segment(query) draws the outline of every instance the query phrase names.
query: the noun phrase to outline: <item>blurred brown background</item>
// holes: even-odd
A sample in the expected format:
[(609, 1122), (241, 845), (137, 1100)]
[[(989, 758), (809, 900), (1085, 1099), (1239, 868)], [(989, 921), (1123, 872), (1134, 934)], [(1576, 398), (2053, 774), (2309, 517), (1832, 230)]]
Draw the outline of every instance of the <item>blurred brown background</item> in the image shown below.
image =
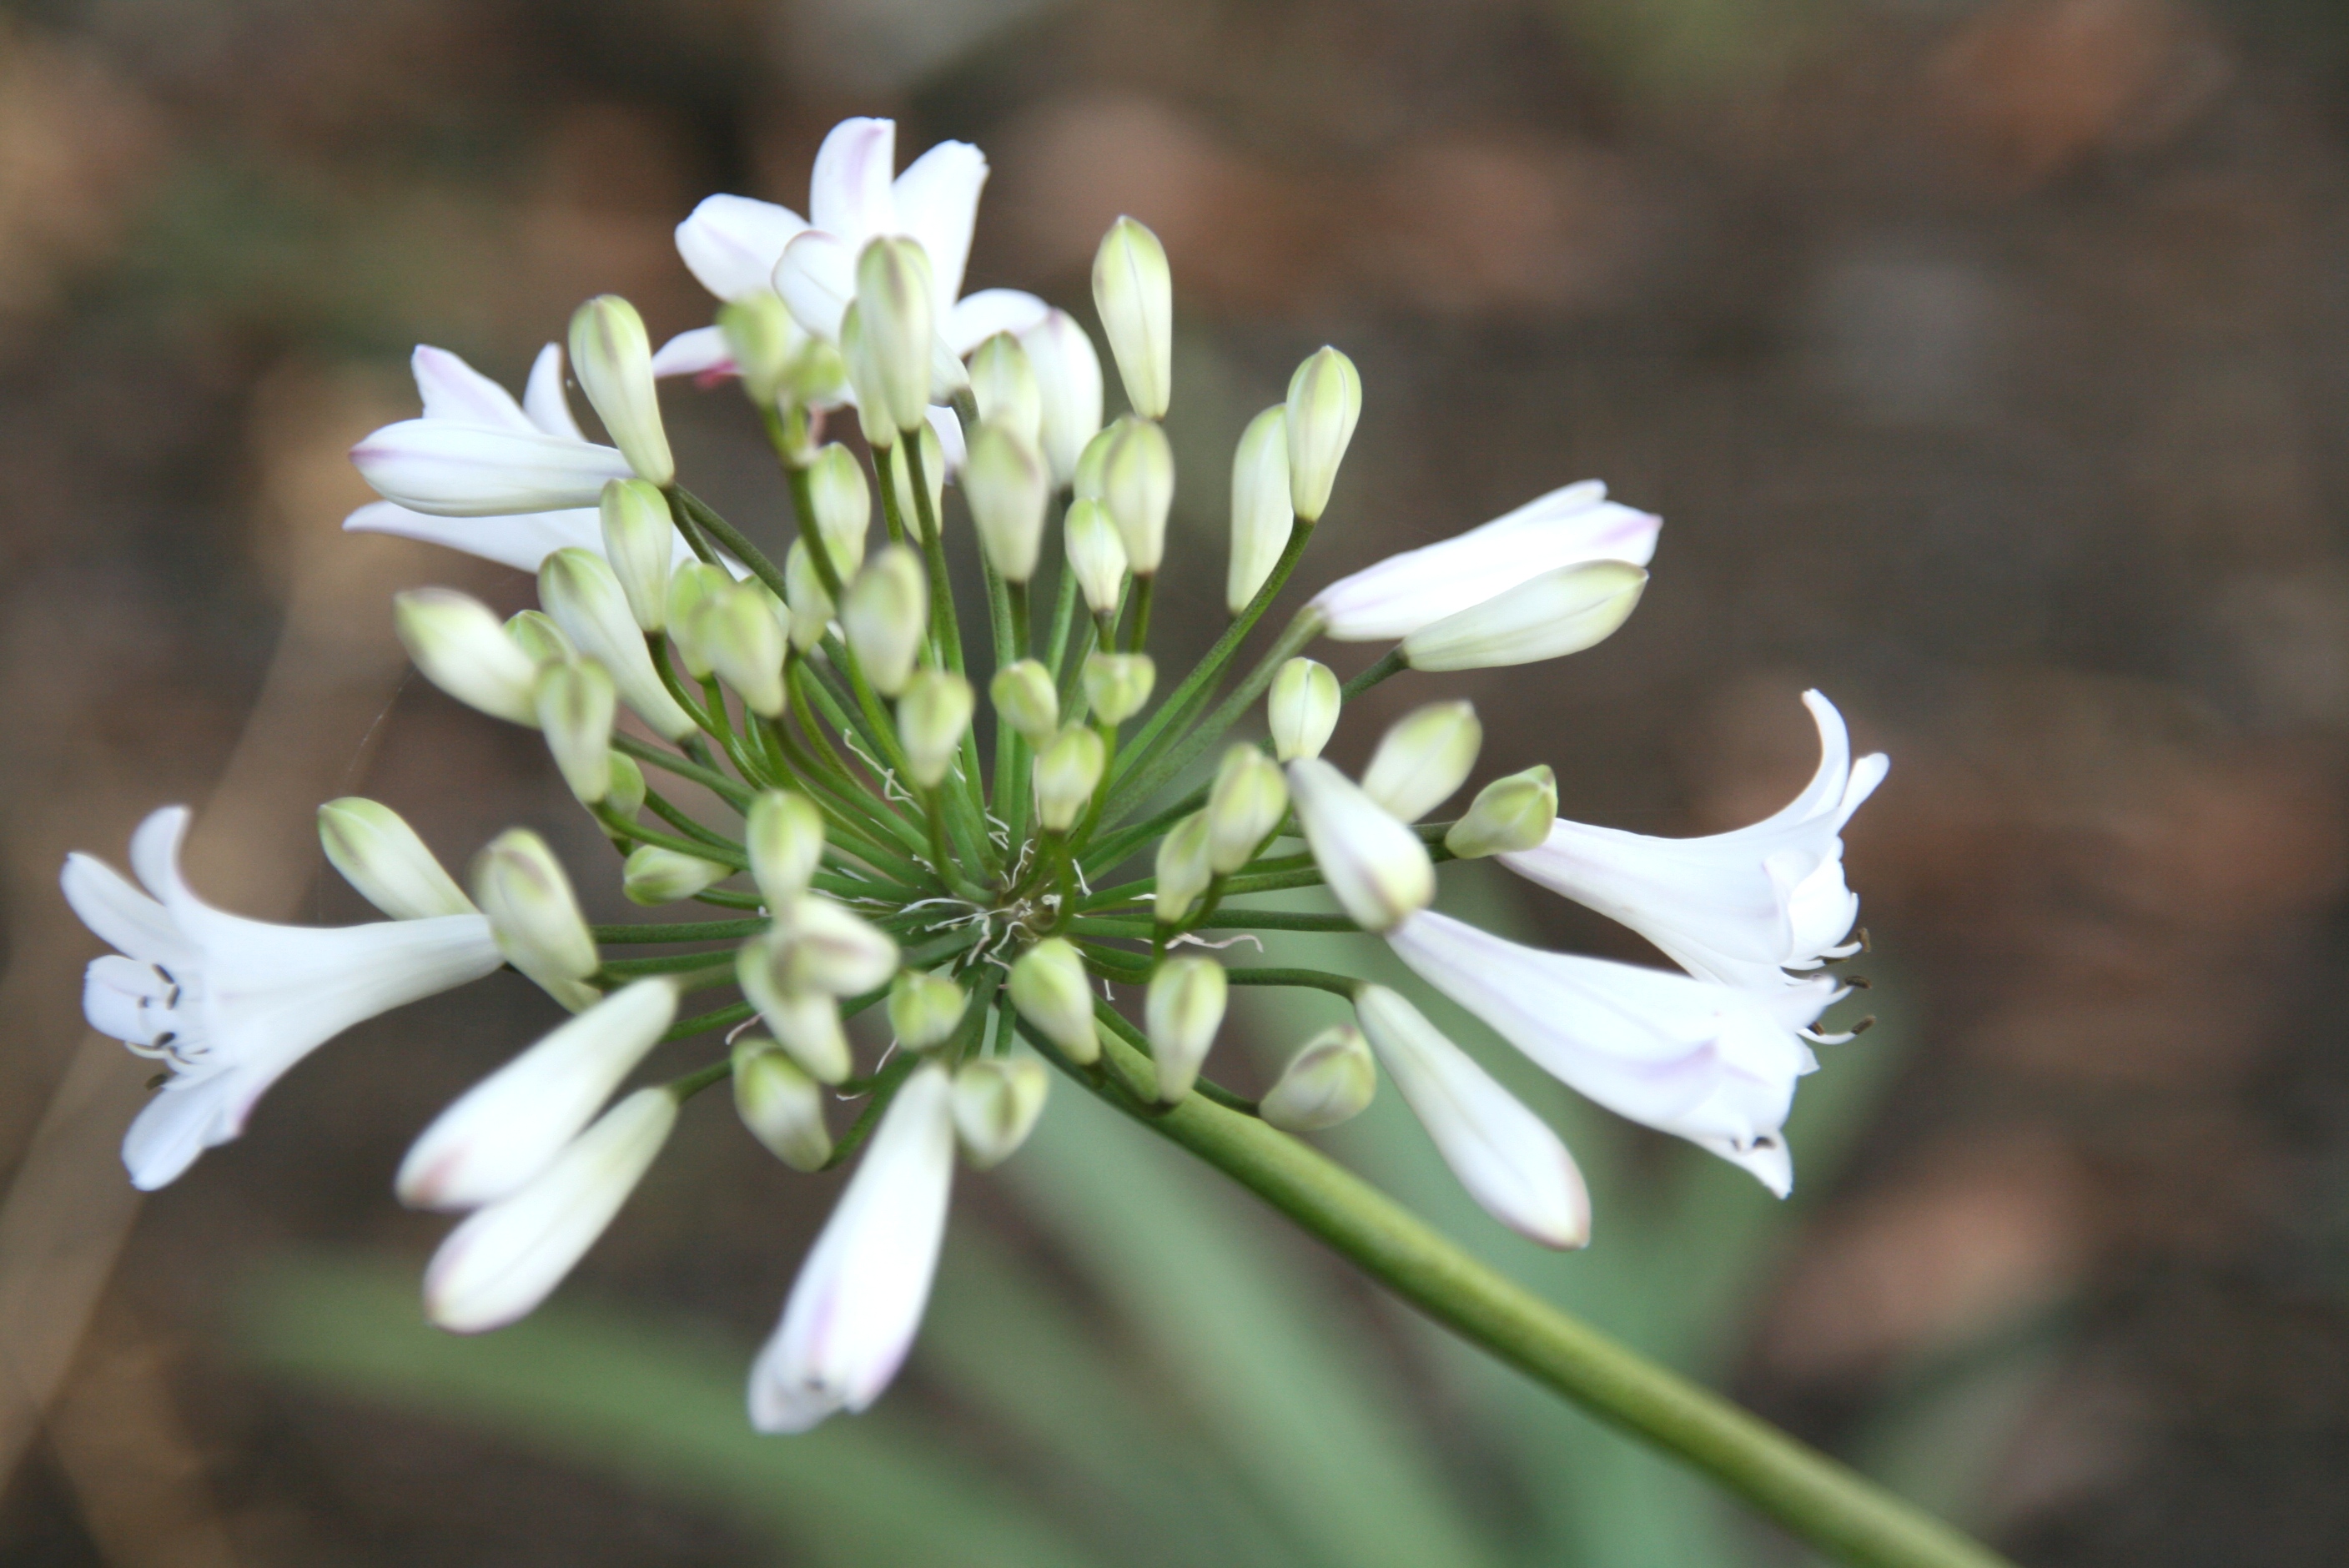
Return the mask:
[[(450, 346), (511, 384), (586, 294), (626, 293), (662, 335), (707, 319), (669, 232), (701, 194), (733, 190), (802, 206), (814, 144), (842, 113), (897, 114), (901, 158), (951, 135), (990, 155), (972, 284), (1035, 286), (1085, 315), (1084, 269), (1105, 222), (1131, 211), (1164, 236), (1177, 273), (1179, 521), (1192, 544), (1161, 622), (1210, 624), (1230, 441), (1318, 342), (1346, 346), (1366, 378), (1364, 423), (1309, 578), (1454, 531), (1586, 475), (1668, 519), (1653, 588), (1625, 634), (1568, 664), (1454, 679), (1486, 716), (1485, 775), (1553, 762), (1568, 815), (1655, 832), (1708, 831), (1774, 810), (1811, 766), (1797, 691), (1820, 685), (1896, 767), (1853, 830), (1850, 861), (1901, 1049), (1841, 1169), (1811, 1168), (1789, 1231), (1724, 1308), (1709, 1364), (1746, 1401), (1951, 1508), (2030, 1564), (2323, 1564), (2349, 1557), (2349, 928), (2344, 905), (2349, 717), (2349, 20), (2321, 0), (1238, 0), (1164, 6), (1131, 0), (57, 0), (0, 11), (0, 1330), (16, 1362), (0, 1420), (0, 1558), (37, 1564), (874, 1562), (887, 1560), (472, 1425), (286, 1377), (246, 1348), (236, 1305), (257, 1270), (323, 1248), (417, 1264), (439, 1230), (388, 1196), (398, 1151), (440, 1103), (552, 1016), (513, 976), (365, 1027), (291, 1075), (242, 1141), (135, 1205), (111, 1153), (145, 1072), (115, 1047), (82, 1045), (77, 970), (96, 949), (55, 891), (67, 848), (109, 856), (153, 805), (209, 800), (191, 858), (198, 886), (255, 915), (357, 920), (359, 903), (319, 871), (311, 806), (362, 789), (409, 812), (452, 864), (509, 822), (539, 825), (584, 869), (605, 854), (533, 745), (409, 681), (388, 628), (390, 588), (450, 581), (518, 608), (527, 582), (482, 563), (336, 529), (362, 494), (342, 449), (413, 406), (402, 358), (418, 340)], [(766, 1327), (824, 1195), (779, 1179), (712, 1098), (570, 1292), (698, 1325), (737, 1349)], [(678, 389), (670, 416), (691, 482), (750, 520), (781, 504), (740, 399)], [(1516, 1561), (1633, 1563), (1649, 1537), (1553, 1551), (1537, 1494), (1485, 1497), (1465, 1479)], [(1390, 1324), (1405, 1421), (1436, 1449), (1488, 1440)], [(1948, 1377), (1976, 1391), (1900, 1461), (1869, 1441), (1883, 1411)], [(1600, 923), (1527, 903), (1518, 916), (1547, 939), (1640, 956)], [(1022, 1204), (974, 1181), (958, 1216), (1036, 1251)], [(961, 1409), (974, 1486), (1016, 1444)], [(1634, 1243), (1637, 1208), (1602, 1187), (1599, 1249)], [(1377, 726), (1358, 715), (1336, 755), (1358, 762)], [(1735, 1552), (1778, 1563), (1784, 1549), (1733, 1528)], [(900, 1415), (931, 1408), (919, 1357)]]

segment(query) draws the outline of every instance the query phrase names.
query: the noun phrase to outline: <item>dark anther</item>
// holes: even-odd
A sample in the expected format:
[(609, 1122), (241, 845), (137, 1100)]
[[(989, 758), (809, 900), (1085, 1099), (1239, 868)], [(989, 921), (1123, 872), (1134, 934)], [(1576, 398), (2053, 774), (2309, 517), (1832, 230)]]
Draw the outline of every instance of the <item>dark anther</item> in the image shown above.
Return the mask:
[(1875, 1025), (1877, 1021), (1876, 1015), (1868, 1015), (1850, 1025), (1848, 1032), (1855, 1037), (1864, 1033)]
[(1852, 975), (1842, 977), (1844, 984), (1851, 989), (1865, 990), (1872, 990), (1872, 984), (1865, 975)]

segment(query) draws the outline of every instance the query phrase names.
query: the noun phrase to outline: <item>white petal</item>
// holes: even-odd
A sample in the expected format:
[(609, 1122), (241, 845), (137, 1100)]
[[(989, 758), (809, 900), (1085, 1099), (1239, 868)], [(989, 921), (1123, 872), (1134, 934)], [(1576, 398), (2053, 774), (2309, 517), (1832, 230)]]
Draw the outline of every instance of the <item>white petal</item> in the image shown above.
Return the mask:
[(839, 1409), (862, 1411), (885, 1389), (908, 1352), (926, 1306), (948, 1208), (955, 1142), (949, 1077), (933, 1064), (917, 1069), (901, 1087), (833, 1214), (801, 1270), (779, 1326), (753, 1365), (748, 1393), (751, 1421), (762, 1432), (805, 1431)]
[(958, 296), (971, 243), (978, 200), (989, 170), (978, 148), (958, 140), (935, 144), (895, 180), (893, 190), (895, 230), (922, 243), (932, 269), (936, 309), (943, 319)]
[(714, 325), (687, 331), (673, 337), (651, 356), (651, 368), (657, 378), (681, 376), (730, 376), (739, 373), (721, 328)]
[(792, 242), (774, 269), (773, 284), (800, 325), (813, 335), (837, 343), (843, 315), (855, 293), (854, 252), (838, 236), (822, 230), (809, 230)]
[(115, 954), (95, 959), (86, 968), (83, 998), (85, 1016), (91, 1027), (116, 1039), (141, 1046), (152, 1046), (169, 1026), (162, 1021), (170, 1016), (162, 1005), (172, 987), (165, 974), (154, 965)]
[(127, 1130), (121, 1155), (136, 1189), (152, 1191), (167, 1185), (184, 1173), (205, 1149), (229, 1140), (243, 1119), (239, 1086), (228, 1073), (195, 1079), (175, 1078), (155, 1092)]
[(545, 344), (536, 357), (525, 388), (523, 407), (533, 426), (543, 433), (585, 442), (585, 437), (569, 405), (565, 392), (564, 350), (557, 343)]
[(968, 449), (959, 418), (952, 408), (932, 406), (926, 416), (932, 429), (938, 437), (948, 477), (959, 474), (967, 460)]
[(996, 288), (978, 291), (954, 303), (945, 315), (944, 337), (957, 356), (968, 356), (986, 340), (999, 333), (1024, 334), (1041, 324), (1050, 313), (1050, 307), (1039, 297), (1018, 289)]
[(534, 428), (522, 407), (503, 387), (474, 369), (452, 352), (419, 344), (413, 352), (410, 364), (423, 404), (423, 417), (526, 432)]
[(634, 472), (618, 450), (534, 430), (520, 431), (435, 419), (402, 421), (376, 431), (351, 450), (351, 459), (379, 494), (413, 510), (444, 516), (493, 516), (594, 506), (608, 479), (628, 477)]
[(170, 965), (185, 962), (191, 952), (160, 904), (97, 858), (77, 851), (68, 855), (60, 882), (68, 904), (92, 933), (119, 951), (135, 958)]
[(180, 871), (179, 857), (193, 814), (186, 806), (170, 806), (152, 811), (134, 830), (129, 849), (133, 872), (177, 924), (178, 904), (193, 899)]
[(706, 289), (721, 300), (735, 303), (770, 288), (773, 269), (788, 242), (810, 225), (795, 212), (777, 204), (735, 195), (720, 194), (705, 198), (676, 230), (676, 245), (684, 263)]
[(388, 501), (377, 501), (356, 510), (344, 522), (346, 531), (387, 533), (435, 544), (534, 573), (548, 554), (560, 548), (581, 547), (602, 552), (601, 518), (597, 511), (585, 508), (505, 516), (445, 517), (415, 511)]
[(872, 236), (896, 232), (897, 223), (892, 188), (895, 124), (891, 119), (861, 118), (843, 120), (829, 133), (818, 151), (812, 175), (809, 215), (813, 228), (837, 235), (847, 243), (852, 257)]

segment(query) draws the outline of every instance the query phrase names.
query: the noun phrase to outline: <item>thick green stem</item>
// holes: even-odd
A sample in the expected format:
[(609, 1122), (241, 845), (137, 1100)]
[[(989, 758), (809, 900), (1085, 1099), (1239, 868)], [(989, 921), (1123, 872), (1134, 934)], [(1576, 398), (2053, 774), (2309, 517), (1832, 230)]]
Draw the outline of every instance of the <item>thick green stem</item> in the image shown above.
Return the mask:
[(1402, 645), (1398, 645), (1343, 685), (1340, 695), (1342, 700), (1350, 701), (1407, 666)]
[(693, 524), (759, 577), (779, 600), (786, 597), (783, 572), (735, 527), (681, 485), (669, 492), (673, 511), (681, 511)]

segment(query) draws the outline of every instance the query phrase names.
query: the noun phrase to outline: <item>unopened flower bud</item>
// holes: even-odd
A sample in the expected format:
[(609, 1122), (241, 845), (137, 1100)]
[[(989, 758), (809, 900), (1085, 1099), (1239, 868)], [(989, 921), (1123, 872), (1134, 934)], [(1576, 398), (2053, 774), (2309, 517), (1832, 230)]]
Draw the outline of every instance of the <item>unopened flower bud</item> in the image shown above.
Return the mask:
[(1040, 395), (1036, 373), (1019, 339), (1009, 333), (999, 333), (982, 342), (971, 356), (968, 374), (981, 422), (1007, 430), (1032, 449), (1040, 446), (1042, 418)]
[(697, 630), (698, 617), (704, 604), (732, 589), (735, 580), (721, 568), (697, 560), (676, 567), (670, 579), (665, 614), (666, 635), (690, 674), (697, 680), (709, 678), (715, 668)]
[(367, 798), (347, 797), (324, 803), (316, 812), (321, 841), (328, 860), (357, 892), (388, 916), (398, 921), (480, 913), (410, 826), (389, 808)]
[(1384, 934), (1432, 902), (1434, 891), (1433, 865), (1418, 836), (1331, 765), (1315, 758), (1299, 758), (1287, 766), (1293, 802), (1316, 863), (1346, 914), (1366, 931)]
[(1173, 925), (1183, 921), (1210, 884), (1214, 874), (1209, 860), (1210, 830), (1207, 811), (1203, 809), (1179, 820), (1160, 841), (1154, 866), (1154, 917), (1158, 923)]
[(1287, 406), (1287, 429), (1291, 506), (1297, 518), (1309, 524), (1318, 521), (1324, 510), (1359, 418), (1361, 402), (1361, 380), (1350, 357), (1327, 346), (1307, 359), (1291, 377)]
[(1079, 951), (1065, 939), (1054, 937), (1035, 944), (1011, 965), (1008, 985), (1014, 1004), (1022, 1019), (1040, 1033), (1073, 1064), (1086, 1067), (1102, 1055), (1091, 985)]
[(1089, 655), (1081, 673), (1082, 687), (1094, 716), (1112, 727), (1137, 714), (1147, 702), (1154, 684), (1154, 662), (1144, 654), (1106, 654), (1096, 652)]
[(730, 866), (661, 847), (642, 844), (628, 854), (623, 865), (623, 892), (630, 902), (655, 907), (689, 898), (734, 873)]
[(1019, 336), (1035, 377), (1040, 409), (1039, 445), (1050, 465), (1055, 485), (1066, 485), (1072, 480), (1080, 453), (1102, 427), (1102, 380), (1098, 355), (1081, 326), (1065, 312), (1055, 309)]
[(554, 551), (544, 559), (538, 574), (541, 603), (584, 655), (604, 665), (622, 699), (658, 733), (673, 740), (696, 732), (697, 725), (669, 695), (655, 670), (642, 633), (609, 563), (592, 551), (574, 547)]
[(909, 1050), (927, 1051), (947, 1043), (963, 1019), (969, 1002), (968, 994), (945, 973), (926, 973), (910, 968), (900, 970), (891, 984), (886, 1003), (888, 1019), (898, 1042)]
[(839, 575), (844, 580), (851, 578), (864, 562), (873, 505), (872, 489), (854, 452), (837, 442), (825, 445), (808, 468), (808, 488), (816, 529)]
[(877, 552), (847, 587), (839, 615), (850, 645), (872, 686), (884, 696), (893, 696), (905, 688), (924, 638), (928, 614), (927, 587), (920, 557), (905, 544), (893, 544)]
[(1040, 824), (1048, 830), (1065, 832), (1077, 823), (1099, 782), (1107, 762), (1103, 739), (1092, 728), (1069, 725), (1040, 748), (1035, 764), (1034, 787)]
[(1035, 574), (1043, 532), (1050, 478), (1042, 459), (1029, 443), (1005, 426), (982, 422), (970, 434), (968, 456), (960, 482), (988, 563), (1009, 583), (1024, 583)]
[(537, 724), (533, 694), (537, 671), (536, 661), (510, 637), (493, 612), (475, 599), (453, 590), (428, 586), (395, 594), (395, 624), (400, 640), (419, 669), (444, 692), (476, 709), (511, 722), (531, 726)]
[(1413, 822), (1454, 794), (1473, 769), (1482, 741), (1482, 726), (1470, 701), (1455, 700), (1425, 705), (1399, 719), (1382, 738), (1361, 782), (1365, 793), (1401, 821)]
[(1116, 613), (1129, 564), (1114, 523), (1105, 507), (1097, 500), (1079, 499), (1069, 507), (1063, 525), (1067, 569), (1074, 573), (1089, 609), (1097, 616)]
[(936, 789), (945, 779), (971, 721), (975, 705), (974, 690), (964, 677), (938, 668), (917, 669), (908, 679), (896, 703), (895, 718), (912, 782), (925, 789)]
[(1455, 857), (1465, 860), (1537, 848), (1547, 841), (1557, 815), (1557, 790), (1554, 771), (1544, 764), (1493, 780), (1479, 792), (1467, 813), (1446, 832), (1444, 845)]
[(736, 958), (737, 983), (781, 1046), (799, 1066), (822, 1083), (837, 1084), (847, 1078), (853, 1063), (836, 998), (827, 991), (789, 988), (784, 983), (787, 959), (772, 931), (740, 946)]
[(647, 799), (647, 785), (641, 768), (633, 758), (617, 750), (607, 753), (606, 762), (608, 779), (605, 805), (608, 810), (627, 820), (635, 820)]
[(825, 589), (812, 556), (802, 540), (792, 544), (785, 562), (786, 599), (792, 617), (790, 639), (795, 650), (804, 653), (822, 642), (837, 612)]
[(888, 403), (889, 390), (880, 367), (870, 349), (859, 306), (852, 302), (840, 321), (839, 347), (846, 377), (854, 397), (860, 428), (870, 447), (877, 453), (895, 447), (900, 434)]
[(601, 994), (583, 983), (600, 966), (600, 955), (564, 872), (543, 839), (527, 830), (513, 829), (492, 840), (477, 857), (472, 872), (472, 896), (489, 921), (497, 946), (512, 965), (575, 1012), (593, 1005)]
[(893, 495), (908, 535), (919, 541), (927, 532), (913, 483), (912, 468), (906, 450), (918, 443), (929, 510), (928, 516), (942, 527), (944, 521), (943, 500), (947, 467), (936, 428), (925, 420), (917, 435), (909, 432), (895, 451), (889, 467)]
[(929, 403), (932, 346), (935, 336), (935, 300), (929, 259), (919, 242), (903, 238), (878, 238), (866, 244), (857, 263), (857, 301), (865, 340), (889, 413), (900, 430), (911, 431), (925, 424)]
[(659, 632), (665, 624), (667, 592), (677, 538), (666, 499), (657, 489), (641, 480), (616, 480), (606, 483), (599, 505), (604, 550), (640, 629), (647, 633)]
[(610, 785), (609, 756), (616, 704), (613, 683), (602, 666), (588, 659), (543, 665), (534, 690), (534, 705), (551, 754), (575, 798), (590, 807), (605, 799)]
[(783, 671), (787, 644), (783, 622), (776, 614), (778, 605), (763, 585), (753, 580), (731, 584), (711, 594), (695, 613), (688, 637), (717, 676), (738, 693), (748, 708), (769, 718), (781, 715), (786, 703)]
[(508, 618), (505, 626), (506, 634), (539, 665), (571, 661), (579, 656), (575, 646), (551, 617), (540, 610), (523, 610)]
[(1162, 427), (1154, 422), (1128, 417), (1111, 428), (1115, 433), (1105, 457), (1102, 498), (1115, 524), (1131, 570), (1137, 575), (1154, 574), (1163, 561), (1166, 523), (1174, 495), (1174, 475), (1172, 449)]
[(825, 839), (823, 821), (819, 809), (802, 794), (781, 790), (767, 790), (754, 799), (746, 814), (745, 835), (753, 878), (769, 910), (780, 910), (795, 903), (803, 894), (821, 862)]
[(1190, 1091), (1223, 1020), (1227, 1002), (1227, 980), (1222, 966), (1210, 958), (1185, 955), (1162, 961), (1149, 982), (1145, 1001), (1145, 1034), (1150, 1042), (1156, 1068), (1158, 1100), (1168, 1105), (1183, 1099)]
[(1034, 745), (1040, 744), (1057, 731), (1059, 723), (1058, 695), (1050, 670), (1039, 660), (1028, 657), (999, 669), (990, 685), (990, 699), (1003, 723)]
[(1373, 1099), (1377, 1083), (1376, 1061), (1361, 1031), (1351, 1025), (1337, 1025), (1314, 1037), (1289, 1062), (1279, 1078), (1259, 1103), (1258, 1113), (1268, 1123), (1291, 1132), (1315, 1131), (1338, 1125), (1358, 1115)]
[(753, 402), (769, 407), (777, 403), (808, 335), (795, 324), (779, 295), (762, 288), (719, 306), (715, 320), (746, 391)]
[(1111, 426), (1099, 428), (1084, 444), (1076, 461), (1071, 480), (1073, 499), (1100, 500), (1103, 491), (1107, 455), (1117, 436), (1117, 427)]
[(1236, 616), (1244, 611), (1268, 580), (1288, 542), (1294, 523), (1289, 483), (1286, 407), (1278, 405), (1262, 411), (1245, 429), (1235, 453), (1232, 483), (1231, 540), (1226, 584), (1227, 610)]
[(771, 1038), (752, 1034), (737, 1041), (732, 1053), (734, 1102), (741, 1120), (761, 1144), (792, 1169), (808, 1173), (821, 1169), (830, 1157), (833, 1145), (824, 1120), (824, 1089)]
[(1242, 743), (1230, 748), (1223, 758), (1206, 808), (1209, 830), (1209, 864), (1215, 873), (1226, 876), (1244, 866), (1287, 814), (1290, 798), (1279, 768), (1252, 744)]
[(984, 1170), (1000, 1163), (1022, 1146), (1041, 1113), (1049, 1088), (1049, 1077), (1042, 1064), (1031, 1057), (978, 1058), (966, 1064), (955, 1074), (952, 1117), (967, 1156), (975, 1168)]
[(651, 366), (651, 351), (643, 321), (632, 304), (608, 294), (587, 301), (574, 315), (569, 333), (570, 361), (579, 383), (614, 441), (638, 477), (660, 488), (675, 480), (675, 465), (663, 427)]
[(1649, 575), (1642, 568), (1618, 561), (1597, 561), (1561, 568), (1531, 579), (1484, 603), (1443, 618), (1409, 634), (1402, 645), (1405, 661), (1415, 670), (1440, 671), (1516, 665), (1580, 652), (1605, 639), (1624, 624), (1640, 600)]
[(1145, 419), (1158, 419), (1166, 414), (1171, 392), (1172, 323), (1171, 273), (1163, 245), (1149, 229), (1129, 217), (1120, 217), (1106, 233), (1096, 254), (1092, 279), (1095, 302), (1133, 410)]
[(900, 955), (895, 940), (845, 906), (819, 896), (808, 894), (773, 912), (774, 923), (764, 940), (772, 946), (782, 988), (792, 991), (819, 990), (835, 996), (856, 996), (885, 986), (897, 970)]
[(1268, 720), (1277, 759), (1284, 764), (1300, 758), (1318, 758), (1334, 730), (1341, 708), (1341, 691), (1336, 677), (1327, 666), (1309, 658), (1296, 657), (1284, 664), (1274, 678), (1268, 698)]

